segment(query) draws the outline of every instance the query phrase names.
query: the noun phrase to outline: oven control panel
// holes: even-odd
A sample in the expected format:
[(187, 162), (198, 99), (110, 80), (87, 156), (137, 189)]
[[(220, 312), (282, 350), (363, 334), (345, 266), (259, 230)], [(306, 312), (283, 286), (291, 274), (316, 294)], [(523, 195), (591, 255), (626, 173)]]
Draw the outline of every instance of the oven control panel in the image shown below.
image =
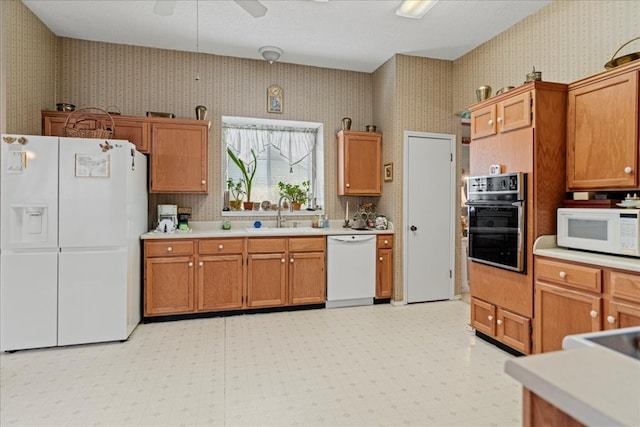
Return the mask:
[(478, 196), (485, 195), (493, 195), (497, 196), (504, 195), (510, 195), (513, 200), (524, 200), (525, 189), (526, 185), (525, 180), (526, 174), (521, 172), (517, 173), (512, 173), (495, 175), (479, 176), (471, 177), (467, 178), (467, 188), (468, 190), (467, 199), (470, 200), (478, 199)]

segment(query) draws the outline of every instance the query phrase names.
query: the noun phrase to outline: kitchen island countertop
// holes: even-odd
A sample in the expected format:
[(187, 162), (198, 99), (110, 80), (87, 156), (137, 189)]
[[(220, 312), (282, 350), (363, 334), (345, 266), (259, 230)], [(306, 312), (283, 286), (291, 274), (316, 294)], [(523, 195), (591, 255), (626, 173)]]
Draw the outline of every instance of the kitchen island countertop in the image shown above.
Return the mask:
[(628, 256), (609, 255), (585, 251), (575, 250), (558, 247), (555, 235), (545, 235), (538, 238), (534, 243), (533, 252), (536, 255), (565, 260), (601, 266), (636, 272), (640, 272), (640, 259)]
[(253, 227), (254, 221), (231, 221), (232, 226), (230, 230), (222, 230), (222, 221), (190, 221), (191, 232), (172, 232), (168, 233), (153, 231), (142, 234), (141, 239), (184, 239), (207, 238), (248, 237), (281, 237), (294, 236), (298, 237), (311, 236), (343, 235), (358, 234), (394, 234), (393, 224), (389, 222), (388, 229), (384, 230), (371, 229), (357, 230), (350, 228), (342, 228), (343, 220), (331, 220), (328, 228), (313, 228), (309, 226), (310, 221), (299, 221), (298, 227), (291, 227), (275, 228), (275, 221), (263, 221), (260, 230)]

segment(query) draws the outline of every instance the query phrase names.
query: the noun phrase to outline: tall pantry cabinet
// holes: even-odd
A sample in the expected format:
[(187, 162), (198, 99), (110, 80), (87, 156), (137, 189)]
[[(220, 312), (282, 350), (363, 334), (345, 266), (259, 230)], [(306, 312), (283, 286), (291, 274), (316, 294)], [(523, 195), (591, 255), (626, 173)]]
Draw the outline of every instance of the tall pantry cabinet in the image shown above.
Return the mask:
[(500, 164), (502, 173), (523, 172), (527, 174), (525, 259), (526, 267), (524, 274), (470, 261), (469, 272), (471, 299), (471, 324), (480, 334), (527, 355), (533, 351), (532, 321), (534, 313), (533, 243), (539, 235), (556, 234), (556, 210), (565, 197), (566, 121), (567, 86), (563, 84), (535, 81), (471, 106), (470, 176), (488, 175), (491, 165)]

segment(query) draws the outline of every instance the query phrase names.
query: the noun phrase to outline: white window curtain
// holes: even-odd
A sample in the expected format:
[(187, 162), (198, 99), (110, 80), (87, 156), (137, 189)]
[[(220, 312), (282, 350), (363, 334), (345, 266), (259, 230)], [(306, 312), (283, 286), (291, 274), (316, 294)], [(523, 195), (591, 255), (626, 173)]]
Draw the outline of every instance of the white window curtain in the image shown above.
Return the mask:
[(313, 151), (316, 140), (317, 129), (309, 128), (296, 128), (260, 125), (247, 125), (223, 124), (223, 139), (227, 147), (231, 148), (238, 158), (246, 164), (252, 163), (251, 149), (258, 155), (270, 145), (278, 150), (281, 156), (288, 160), (289, 166), (295, 165), (310, 155)]

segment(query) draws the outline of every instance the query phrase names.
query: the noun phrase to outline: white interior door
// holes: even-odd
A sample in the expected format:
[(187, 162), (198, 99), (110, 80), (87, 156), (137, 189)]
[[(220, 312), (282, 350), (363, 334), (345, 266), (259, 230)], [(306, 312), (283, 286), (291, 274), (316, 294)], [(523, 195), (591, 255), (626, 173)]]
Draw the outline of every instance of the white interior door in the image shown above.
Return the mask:
[(404, 144), (404, 186), (403, 190), (404, 210), (404, 274), (405, 298), (408, 303), (452, 299), (453, 295), (455, 246), (453, 238), (455, 231), (454, 217), (455, 189), (455, 135), (422, 133), (405, 131)]

